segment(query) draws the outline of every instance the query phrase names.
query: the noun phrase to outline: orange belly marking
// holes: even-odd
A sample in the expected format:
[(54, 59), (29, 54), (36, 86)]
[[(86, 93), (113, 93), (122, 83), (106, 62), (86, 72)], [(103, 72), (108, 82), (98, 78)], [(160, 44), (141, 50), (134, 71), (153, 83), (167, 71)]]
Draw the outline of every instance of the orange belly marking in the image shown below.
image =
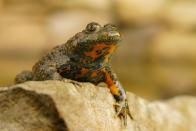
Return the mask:
[(97, 77), (97, 72), (93, 72), (91, 75), (91, 77)]
[[(101, 51), (105, 48), (110, 48), (108, 51), (108, 52), (106, 56), (107, 57), (108, 55), (113, 53), (116, 48), (117, 47), (113, 44), (107, 45), (104, 43), (100, 43), (96, 44), (93, 48), (92, 51), (89, 52), (85, 52), (84, 55), (87, 56), (91, 57), (94, 62), (98, 57), (99, 57), (103, 54), (98, 54), (97, 51)], [(107, 59), (109, 58), (106, 58), (105, 58), (107, 62), (108, 60)]]
[(97, 44), (93, 47), (92, 51), (89, 52), (85, 52), (85, 56), (88, 56), (92, 58), (93, 60), (94, 62), (95, 60), (95, 59), (99, 57), (101, 55), (97, 54), (96, 50), (97, 51), (98, 50), (102, 50), (106, 47), (108, 47), (103, 43), (99, 43), (101, 44)]
[(89, 71), (90, 70), (86, 68), (82, 68), (81, 71), (81, 73), (76, 76), (79, 78), (85, 76)]

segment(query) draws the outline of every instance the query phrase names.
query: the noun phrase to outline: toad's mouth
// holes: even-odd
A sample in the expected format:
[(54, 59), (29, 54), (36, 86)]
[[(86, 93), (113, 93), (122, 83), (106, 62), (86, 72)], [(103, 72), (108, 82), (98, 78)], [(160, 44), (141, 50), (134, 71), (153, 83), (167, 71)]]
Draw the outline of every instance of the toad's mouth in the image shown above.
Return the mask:
[(79, 42), (79, 44), (84, 45), (92, 46), (90, 45), (92, 44), (105, 43), (107, 45), (112, 44), (116, 44), (120, 43), (121, 39), (121, 36), (119, 32), (117, 31), (106, 31), (108, 32), (103, 32), (99, 34), (98, 35), (88, 39), (84, 39)]

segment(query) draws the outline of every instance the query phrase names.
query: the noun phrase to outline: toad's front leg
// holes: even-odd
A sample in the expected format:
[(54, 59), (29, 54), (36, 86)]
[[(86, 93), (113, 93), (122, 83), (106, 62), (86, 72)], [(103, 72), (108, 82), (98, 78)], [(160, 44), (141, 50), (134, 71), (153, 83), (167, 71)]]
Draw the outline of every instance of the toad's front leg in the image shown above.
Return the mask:
[(126, 95), (125, 91), (118, 80), (117, 79), (116, 75), (113, 72), (109, 66), (107, 67), (105, 67), (102, 71), (104, 75), (104, 81), (108, 86), (108, 87), (110, 90), (115, 99), (116, 99), (117, 103), (115, 104), (115, 108), (117, 112), (117, 115), (123, 120), (125, 127), (127, 124), (127, 115), (129, 115), (132, 120), (134, 118), (131, 116), (128, 104)]

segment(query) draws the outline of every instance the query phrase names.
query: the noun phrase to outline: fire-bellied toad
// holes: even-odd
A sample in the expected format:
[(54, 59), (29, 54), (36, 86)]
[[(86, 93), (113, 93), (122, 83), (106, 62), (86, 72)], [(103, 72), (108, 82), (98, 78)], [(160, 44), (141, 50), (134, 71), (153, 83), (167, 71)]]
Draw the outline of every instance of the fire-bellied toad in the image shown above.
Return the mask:
[(24, 71), (17, 75), (15, 79), (16, 83), (21, 83), (30, 80), (40, 81), (45, 80), (55, 80), (53, 79), (60, 80), (66, 78), (74, 80), (81, 82), (90, 82), (96, 85), (101, 82), (105, 82), (108, 86), (112, 94), (117, 101), (116, 108), (117, 114), (123, 121), (126, 126), (127, 120), (127, 114), (132, 118), (129, 112), (129, 109), (125, 91), (118, 80), (116, 74), (112, 70), (110, 64), (111, 58), (113, 53), (116, 49), (121, 39), (120, 33), (117, 31), (116, 27), (110, 24), (105, 25), (102, 27), (97, 23), (93, 22), (89, 23), (83, 31), (78, 33), (70, 39), (64, 44), (56, 47), (52, 49), (52, 51), (47, 54), (40, 59), (33, 67), (32, 72), (28, 71)]

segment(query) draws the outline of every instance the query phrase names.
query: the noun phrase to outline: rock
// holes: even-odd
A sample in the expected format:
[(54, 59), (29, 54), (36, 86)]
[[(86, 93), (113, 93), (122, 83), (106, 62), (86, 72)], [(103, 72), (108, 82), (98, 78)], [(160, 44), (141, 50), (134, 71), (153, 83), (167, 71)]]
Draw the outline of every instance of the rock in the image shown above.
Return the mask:
[(196, 89), (195, 84), (196, 86), (196, 76), (194, 72), (195, 72), (196, 68), (195, 69), (196, 54), (195, 49), (196, 51), (196, 39), (194, 34), (189, 34), (181, 32), (175, 31), (165, 31), (163, 32), (157, 33), (157, 34), (149, 48), (150, 55), (149, 55), (153, 62), (152, 61), (149, 73), (150, 75), (151, 73), (151, 79), (158, 84), (159, 87), (162, 88), (162, 92), (165, 92), (167, 98), (168, 97), (178, 94), (184, 94), (185, 92), (190, 94), (194, 94)]
[(167, 0), (148, 0), (148, 3), (144, 0), (114, 0), (114, 4), (116, 8), (114, 13), (116, 13), (117, 19), (120, 22), (127, 25), (142, 25), (142, 26), (150, 24), (155, 25), (155, 23), (159, 23), (159, 24), (168, 26), (178, 30), (187, 31), (195, 30), (196, 22), (196, 2), (192, 0), (183, 0), (181, 1), (177, 0), (173, 1)]
[(24, 51), (25, 52), (35, 52), (35, 54), (40, 52), (40, 50), (43, 50), (48, 45), (47, 42), (47, 35), (44, 30), (45, 28), (41, 22), (43, 19), (38, 16), (33, 17), (33, 16), (20, 15), (16, 14), (6, 13), (1, 13), (0, 22), (0, 29), (1, 27), (0, 34), (0, 50), (2, 54), (2, 51), (11, 53), (20, 52)]
[(163, 18), (174, 28), (180, 30), (193, 30), (194, 27), (195, 29), (196, 23), (196, 2), (191, 0), (186, 0), (188, 1), (172, 1), (174, 2), (168, 1), (167, 7), (160, 13)]
[(90, 0), (82, 0), (84, 1), (78, 0), (65, 0), (67, 1), (62, 1), (64, 2), (64, 6), (67, 8), (83, 8), (87, 9), (96, 10), (100, 12), (102, 12), (109, 11), (111, 6), (112, 1), (102, 0), (92, 0), (94, 1)]
[(172, 30), (168, 31), (164, 31), (159, 33), (158, 32), (152, 43), (150, 49), (151, 47), (151, 51), (154, 56), (153, 57), (164, 59), (173, 60), (183, 61), (188, 62), (186, 61), (195, 62), (196, 60), (196, 54), (195, 49), (196, 51), (196, 44), (195, 46), (196, 41), (195, 34), (180, 32), (174, 30), (170, 31)]
[(148, 2), (147, 2), (144, 0), (115, 0), (114, 3), (114, 4), (116, 8), (115, 12), (116, 12), (119, 18), (117, 19), (123, 23), (127, 24), (131, 24), (133, 23), (138, 25), (148, 23), (154, 22), (158, 20), (160, 16), (159, 15), (162, 10), (163, 6), (165, 3), (165, 1), (163, 0), (148, 0)]
[(2, 11), (3, 5), (3, 1), (0, 1), (0, 13)]
[(0, 87), (0, 127), (1, 131), (13, 130), (18, 131), (22, 130), (29, 131), (34, 130), (55, 131), (62, 131), (66, 130), (75, 131), (98, 131), (102, 130), (113, 131), (125, 130), (138, 131), (149, 131), (153, 130), (166, 131), (194, 131), (196, 127), (196, 98), (189, 96), (176, 97), (167, 101), (163, 101), (149, 102), (130, 93), (128, 93), (128, 99), (131, 112), (135, 120), (128, 119), (128, 124), (127, 129), (122, 127), (120, 119), (115, 117), (115, 111), (113, 107), (114, 99), (107, 88), (97, 87), (89, 83), (78, 83), (68, 80), (62, 81), (53, 81), (31, 82), (27, 82), (23, 84), (15, 85), (8, 87)]

